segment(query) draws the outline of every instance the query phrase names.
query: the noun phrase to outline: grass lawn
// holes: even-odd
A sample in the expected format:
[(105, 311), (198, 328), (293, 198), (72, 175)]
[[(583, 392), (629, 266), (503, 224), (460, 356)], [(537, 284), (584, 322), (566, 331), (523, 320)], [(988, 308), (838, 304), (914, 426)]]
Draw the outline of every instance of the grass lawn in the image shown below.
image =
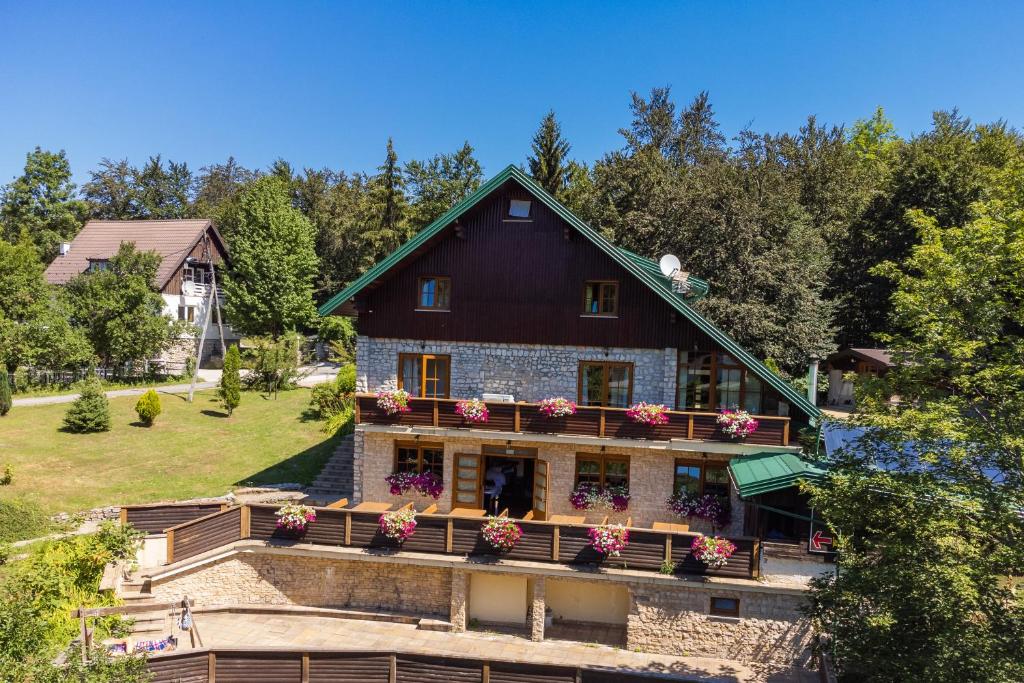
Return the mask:
[(280, 393), (276, 401), (254, 392), (243, 392), (241, 405), (229, 419), (219, 406), (213, 389), (196, 393), (194, 404), (187, 404), (184, 395), (161, 395), (163, 411), (152, 428), (139, 427), (133, 408), (138, 397), (110, 398), (112, 430), (96, 434), (75, 434), (59, 431), (67, 405), (18, 406), (0, 420), (0, 468), (10, 463), (14, 474), (13, 484), (0, 489), (0, 497), (19, 496), (38, 502), (47, 512), (73, 512), (100, 506), (221, 495), (237, 484), (284, 482), (311, 483), (332, 451), (334, 443), (319, 431), (322, 423), (302, 418), (311, 394), (306, 388)]

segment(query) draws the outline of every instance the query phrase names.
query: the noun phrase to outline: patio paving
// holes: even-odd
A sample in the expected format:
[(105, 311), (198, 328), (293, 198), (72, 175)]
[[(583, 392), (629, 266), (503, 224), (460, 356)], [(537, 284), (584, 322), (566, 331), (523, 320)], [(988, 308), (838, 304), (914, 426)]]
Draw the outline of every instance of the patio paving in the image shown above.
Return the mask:
[[(764, 678), (750, 667), (733, 661), (699, 657), (678, 657), (633, 652), (611, 646), (558, 640), (536, 642), (514, 635), (478, 631), (459, 634), (419, 630), (414, 625), (385, 622), (298, 615), (219, 613), (196, 613), (196, 622), (205, 646), (215, 648), (245, 647), (254, 648), (357, 650), (397, 650), (405, 653), (507, 660), (559, 665), (613, 668), (676, 674), (686, 680), (721, 683), (752, 683), (769, 680), (773, 683), (799, 683), (816, 679), (803, 677), (804, 672)], [(179, 639), (186, 649), (189, 638)]]

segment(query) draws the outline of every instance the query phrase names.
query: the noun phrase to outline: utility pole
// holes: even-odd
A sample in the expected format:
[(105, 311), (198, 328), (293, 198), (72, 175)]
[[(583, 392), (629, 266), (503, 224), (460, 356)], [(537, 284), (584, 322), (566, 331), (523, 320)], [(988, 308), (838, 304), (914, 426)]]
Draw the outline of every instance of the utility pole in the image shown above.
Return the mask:
[(222, 357), (226, 356), (226, 352), (219, 303), (216, 296), (216, 282), (212, 255), (207, 234), (204, 238), (204, 257), (210, 268), (211, 278), (211, 283), (209, 287), (208, 300), (203, 322), (200, 339), (196, 352), (195, 367), (188, 395), (188, 402), (192, 403), (203, 349), (214, 305), (217, 305), (218, 321)]

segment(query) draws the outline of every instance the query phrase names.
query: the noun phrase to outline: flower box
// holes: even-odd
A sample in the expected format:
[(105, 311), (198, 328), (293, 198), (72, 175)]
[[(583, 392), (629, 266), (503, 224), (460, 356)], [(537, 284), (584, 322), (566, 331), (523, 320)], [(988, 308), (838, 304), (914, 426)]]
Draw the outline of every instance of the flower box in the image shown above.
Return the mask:
[(756, 431), (759, 425), (758, 421), (755, 419), (746, 411), (735, 409), (737, 410), (725, 410), (721, 412), (717, 418), (717, 423), (723, 433), (731, 439), (738, 440), (745, 438)]
[(601, 487), (591, 484), (584, 483), (577, 486), (570, 495), (570, 502), (574, 509), (581, 510), (613, 510), (617, 512), (625, 511), (628, 507), (630, 499), (630, 494), (624, 486)]
[(428, 472), (420, 474), (416, 474), (405, 472), (398, 472), (386, 476), (385, 480), (389, 487), (390, 495), (405, 495), (410, 489), (414, 489), (420, 494), (438, 500), (444, 491), (443, 481), (438, 475)]
[(621, 551), (629, 544), (629, 532), (625, 526), (616, 524), (608, 524), (591, 528), (588, 533), (590, 540), (590, 545), (595, 551), (604, 556), (619, 556)]
[(406, 391), (400, 389), (391, 391), (387, 390), (382, 390), (377, 393), (377, 407), (383, 411), (388, 415), (395, 415), (410, 412), (409, 400), (410, 396)]
[(630, 407), (626, 412), (627, 415), (633, 422), (650, 426), (656, 426), (663, 425), (668, 423), (667, 407), (662, 404), (654, 404), (642, 402)]
[(539, 402), (538, 407), (539, 411), (548, 418), (559, 418), (574, 415), (577, 411), (577, 404), (565, 398), (557, 397), (543, 399)]
[(400, 544), (412, 536), (417, 525), (415, 518), (416, 512), (411, 507), (383, 513), (379, 519), (378, 527), (381, 534), (385, 537)]
[(489, 412), (484, 402), (480, 399), (469, 399), (461, 400), (456, 403), (455, 413), (461, 416), (466, 423), (486, 423), (488, 420)]
[(511, 551), (523, 534), (522, 529), (515, 521), (504, 517), (492, 517), (482, 526), (481, 533), (485, 541), (495, 550), (499, 552), (506, 552)]
[(308, 524), (316, 520), (316, 512), (312, 507), (295, 504), (288, 504), (283, 506), (276, 511), (276, 527), (278, 535), (297, 539), (303, 536), (308, 528)]
[(709, 523), (714, 527), (723, 527), (729, 524), (731, 517), (729, 508), (716, 496), (709, 494), (702, 496), (690, 496), (683, 490), (669, 498), (666, 502), (668, 509), (680, 517), (700, 519)]
[(709, 568), (716, 569), (723, 567), (735, 551), (736, 547), (731, 541), (717, 536), (711, 537), (700, 535), (692, 541), (691, 548), (693, 557), (704, 564)]

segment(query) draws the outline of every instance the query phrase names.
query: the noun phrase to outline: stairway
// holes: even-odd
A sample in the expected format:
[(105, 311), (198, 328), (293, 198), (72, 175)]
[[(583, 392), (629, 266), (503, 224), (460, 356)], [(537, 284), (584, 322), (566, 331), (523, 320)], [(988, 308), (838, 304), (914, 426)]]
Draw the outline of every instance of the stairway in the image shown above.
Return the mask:
[(353, 493), (354, 475), (353, 465), (354, 443), (353, 435), (347, 435), (341, 439), (335, 451), (315, 480), (305, 491), (308, 498), (319, 504), (328, 504), (343, 498), (351, 498)]

